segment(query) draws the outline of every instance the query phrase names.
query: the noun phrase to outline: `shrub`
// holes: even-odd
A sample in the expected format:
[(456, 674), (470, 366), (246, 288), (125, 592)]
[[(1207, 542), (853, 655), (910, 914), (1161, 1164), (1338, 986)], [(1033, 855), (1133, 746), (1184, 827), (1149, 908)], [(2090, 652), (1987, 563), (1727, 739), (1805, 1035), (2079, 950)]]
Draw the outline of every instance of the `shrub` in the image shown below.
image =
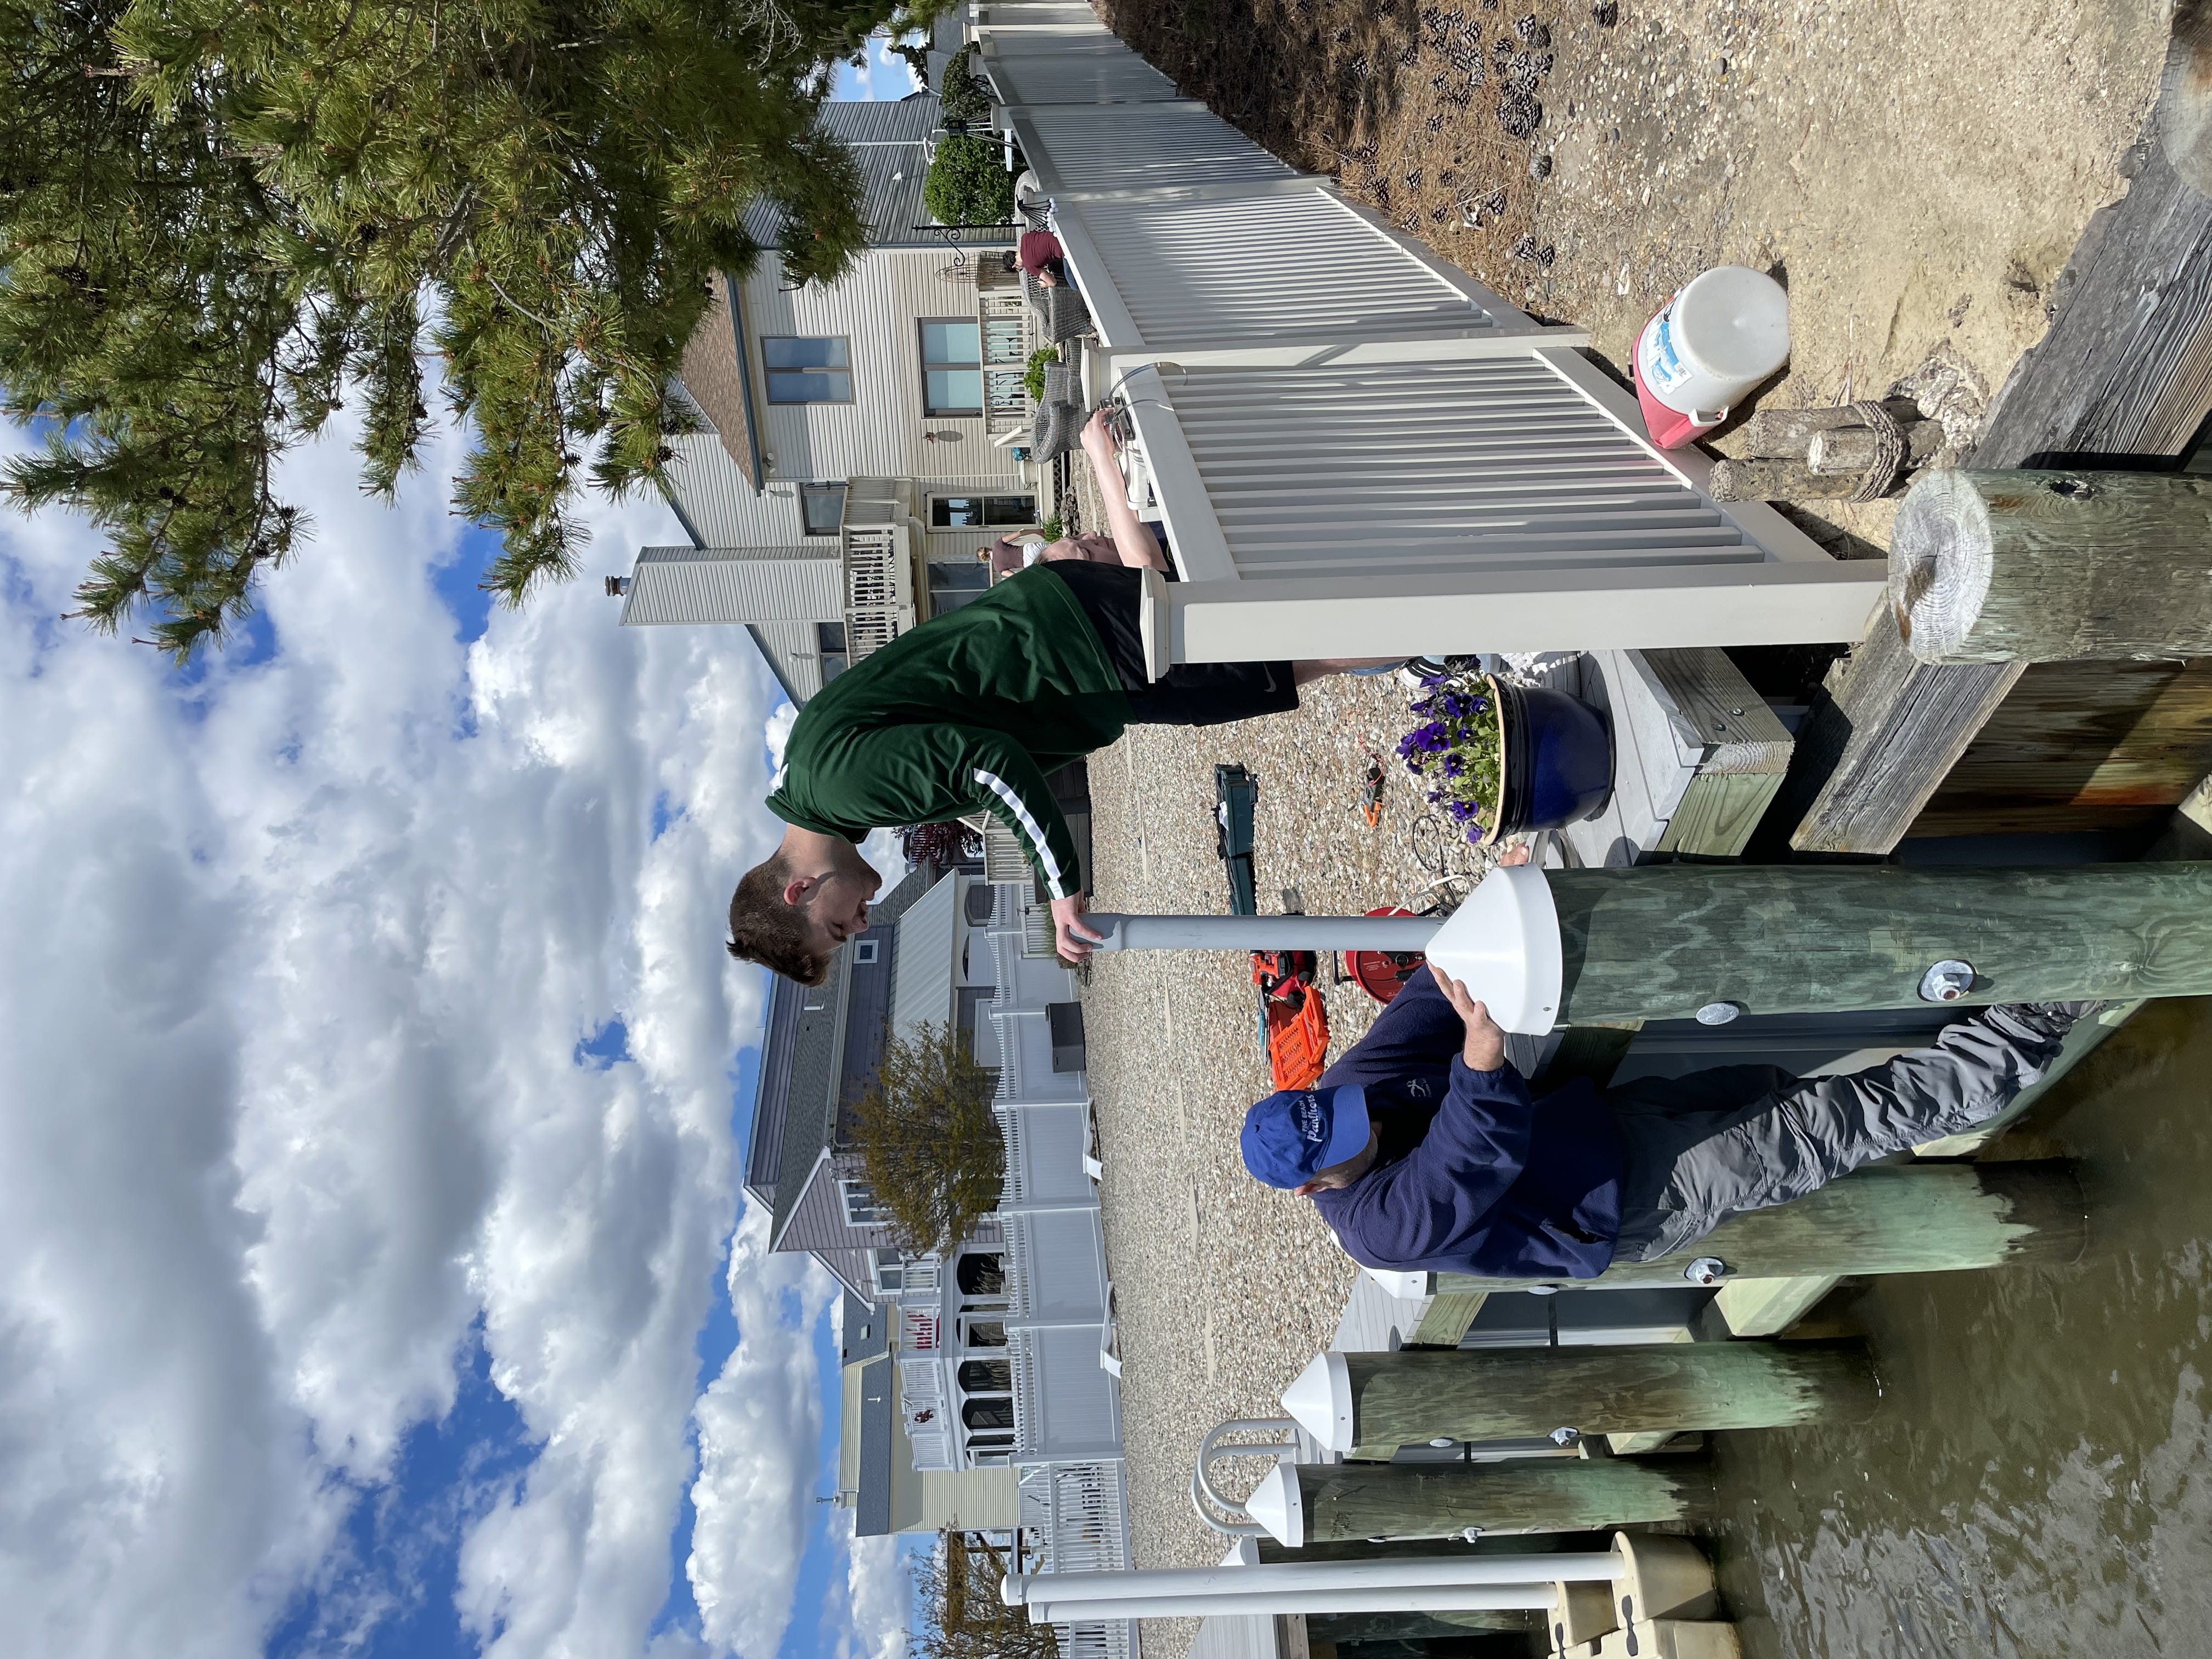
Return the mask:
[(974, 136), (951, 135), (939, 140), (936, 156), (924, 178), (923, 203), (939, 222), (949, 225), (1000, 224), (1011, 218), (1014, 201), (1013, 176), (1005, 168), (999, 144)]
[(983, 118), (988, 112), (991, 101), (990, 85), (975, 70), (978, 46), (970, 42), (951, 58), (940, 77), (939, 98), (943, 115), (950, 120), (973, 121)]
[(1046, 345), (1033, 352), (1028, 360), (1024, 375), (1024, 386), (1033, 401), (1042, 401), (1046, 368), (1059, 360), (1058, 348)]

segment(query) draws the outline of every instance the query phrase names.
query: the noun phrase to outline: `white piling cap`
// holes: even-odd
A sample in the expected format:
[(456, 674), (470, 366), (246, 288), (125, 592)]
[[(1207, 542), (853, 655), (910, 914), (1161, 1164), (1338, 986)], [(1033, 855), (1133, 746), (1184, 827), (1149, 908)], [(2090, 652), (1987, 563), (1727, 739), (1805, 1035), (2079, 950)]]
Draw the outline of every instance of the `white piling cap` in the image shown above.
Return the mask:
[(1288, 1548), (1301, 1548), (1304, 1541), (1301, 1490), (1295, 1465), (1285, 1460), (1279, 1462), (1247, 1498), (1244, 1508), (1250, 1519), (1265, 1528), (1276, 1540)]
[(1540, 1035), (1556, 1025), (1562, 993), (1563, 955), (1556, 908), (1545, 873), (1532, 865), (1494, 868), (1479, 883), (1468, 900), (1443, 924), (1426, 949), (1426, 956), (1486, 1005), (1492, 1020), (1506, 1031)]
[(1345, 1454), (1355, 1444), (1352, 1402), (1346, 1364), (1343, 1353), (1332, 1351), (1320, 1353), (1279, 1397), (1285, 1411), (1326, 1449)]
[(1001, 1577), (1001, 1602), (1007, 1607), (1022, 1606), (1027, 1600), (1028, 1575), (1016, 1573), (1006, 1573)]

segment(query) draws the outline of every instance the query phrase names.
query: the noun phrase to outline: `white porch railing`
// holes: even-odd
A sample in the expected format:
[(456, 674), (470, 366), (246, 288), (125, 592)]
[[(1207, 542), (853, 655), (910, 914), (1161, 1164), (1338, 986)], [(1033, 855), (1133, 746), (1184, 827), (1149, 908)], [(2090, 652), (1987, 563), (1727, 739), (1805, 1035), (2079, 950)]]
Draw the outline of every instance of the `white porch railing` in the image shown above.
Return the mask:
[[(914, 1467), (918, 1471), (943, 1471), (958, 1468), (957, 1431), (951, 1400), (944, 1385), (943, 1368), (934, 1354), (899, 1361), (901, 1407), (905, 1419), (904, 1430), (912, 1449)], [(924, 1412), (928, 1413), (927, 1421), (915, 1421)]]
[[(1125, 1485), (1120, 1462), (1048, 1462), (1024, 1468), (1018, 1479), (1019, 1516), (1023, 1528), (1034, 1535), (1043, 1559), (1038, 1570), (1048, 1573), (1126, 1570), (1131, 1565)], [(1136, 1628), (1132, 1621), (1113, 1620), (1055, 1625), (1062, 1659), (1133, 1659), (1137, 1651)]]
[[(1837, 562), (1764, 504), (1718, 504), (1705, 491), (1709, 458), (1652, 447), (1632, 397), (1578, 351), (1583, 335), (1540, 326), (1490, 289), (1186, 100), (1101, 103), (1095, 88), (1109, 71), (1158, 91), (1111, 38), (1039, 33), (1040, 9), (987, 7), (977, 31), (1006, 105), (1000, 113), (1041, 182), (1100, 340), (1087, 377), (1094, 392), (1120, 384), (1136, 423), (1138, 454), (1184, 581), (1148, 583), (1148, 657), (1156, 675), (1175, 663), (1307, 657), (1831, 641), (1856, 640), (1885, 585), (1879, 562)], [(1057, 83), (1041, 67), (1056, 53), (1073, 68)]]
[(848, 663), (855, 663), (918, 623), (914, 559), (922, 539), (918, 522), (911, 516), (910, 488), (899, 480), (856, 477), (848, 480), (842, 521), (845, 569), (845, 621)]
[(1024, 1468), (1017, 1482), (1021, 1526), (1036, 1533), (1046, 1559), (1044, 1571), (1064, 1572), (1124, 1570), (1129, 1565), (1129, 1545), (1123, 1469), (1119, 1461), (1045, 1462)]
[(985, 882), (994, 884), (1029, 884), (1032, 871), (1021, 841), (995, 817), (988, 818), (981, 832)]

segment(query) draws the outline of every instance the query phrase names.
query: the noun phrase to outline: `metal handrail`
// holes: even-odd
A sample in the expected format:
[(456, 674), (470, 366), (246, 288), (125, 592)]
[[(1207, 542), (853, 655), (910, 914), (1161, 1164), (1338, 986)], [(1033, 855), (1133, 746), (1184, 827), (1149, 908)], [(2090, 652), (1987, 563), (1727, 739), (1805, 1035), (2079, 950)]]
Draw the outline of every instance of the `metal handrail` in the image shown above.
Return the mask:
[[(1304, 1447), (1302, 1430), (1293, 1419), (1283, 1418), (1231, 1419), (1218, 1425), (1200, 1440), (1190, 1486), (1192, 1506), (1200, 1520), (1217, 1532), (1230, 1536), (1269, 1536), (1265, 1527), (1250, 1520), (1243, 1503), (1224, 1498), (1212, 1484), (1209, 1473), (1213, 1462), (1228, 1457), (1268, 1455), (1278, 1462), (1297, 1460)], [(1232, 1434), (1267, 1434), (1267, 1438), (1222, 1444), (1223, 1437)], [(1236, 1519), (1226, 1522), (1208, 1510), (1208, 1503)]]

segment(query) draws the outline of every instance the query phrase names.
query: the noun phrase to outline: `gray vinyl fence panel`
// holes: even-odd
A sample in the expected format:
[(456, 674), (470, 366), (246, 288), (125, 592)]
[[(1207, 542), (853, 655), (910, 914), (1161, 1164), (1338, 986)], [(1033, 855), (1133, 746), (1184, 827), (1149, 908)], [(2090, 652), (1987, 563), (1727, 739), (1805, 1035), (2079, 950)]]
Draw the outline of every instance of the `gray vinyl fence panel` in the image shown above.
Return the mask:
[(1095, 37), (1037, 35), (993, 40), (981, 52), (982, 65), (1004, 104), (1017, 106), (1054, 104), (1113, 104), (1179, 100), (1182, 95), (1171, 80), (1111, 36)]
[[(1301, 191), (1184, 200), (1108, 199), (1067, 204), (1058, 210), (1062, 234), (1106, 346), (1121, 349), (1176, 343), (1212, 346), (1300, 335), (1354, 338), (1364, 335), (1462, 334), (1470, 329), (1526, 324), (1525, 317), (1468, 279), (1454, 282), (1359, 211), (1318, 185)], [(1102, 290), (1109, 290), (1115, 304), (1101, 304)]]
[(1161, 374), (1168, 401), (1238, 576), (1416, 575), (1449, 568), (1491, 571), (1661, 562), (1759, 562), (1765, 556), (1718, 511), (1533, 354), (1516, 357), (1371, 368), (1208, 368)]
[(1187, 193), (1263, 186), (1299, 188), (1311, 179), (1267, 153), (1197, 102), (1177, 101), (1117, 105), (1064, 104), (1031, 106), (1016, 110), (1009, 117), (1044, 191), (1056, 200), (1136, 196), (1164, 191)]

